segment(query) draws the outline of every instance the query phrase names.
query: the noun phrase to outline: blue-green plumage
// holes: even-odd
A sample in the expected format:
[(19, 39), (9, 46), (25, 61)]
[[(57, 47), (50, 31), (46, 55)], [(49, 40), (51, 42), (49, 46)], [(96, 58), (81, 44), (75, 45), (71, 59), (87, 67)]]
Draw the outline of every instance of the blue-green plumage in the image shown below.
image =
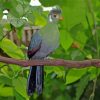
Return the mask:
[[(49, 15), (49, 19), (50, 17), (49, 21), (46, 26), (42, 28), (33, 34), (28, 50), (28, 55), (29, 59), (44, 59), (46, 57), (52, 52), (59, 46), (59, 33), (57, 25), (57, 22), (61, 16), (60, 13), (61, 15), (61, 11), (57, 9), (55, 11), (55, 9), (51, 11)], [(44, 77), (43, 66), (34, 66), (30, 68), (30, 72), (28, 80), (28, 84), (27, 91), (29, 95), (33, 95), (32, 94), (35, 90), (36, 89), (39, 95), (40, 94), (41, 94), (43, 90), (43, 85)]]

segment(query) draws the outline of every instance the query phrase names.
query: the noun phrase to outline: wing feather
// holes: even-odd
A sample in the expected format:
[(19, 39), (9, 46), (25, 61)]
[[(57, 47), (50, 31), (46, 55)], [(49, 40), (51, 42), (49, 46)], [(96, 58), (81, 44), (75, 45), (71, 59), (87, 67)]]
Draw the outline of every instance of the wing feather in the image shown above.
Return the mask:
[(34, 33), (33, 34), (29, 45), (27, 54), (30, 59), (39, 49), (40, 49), (42, 40), (41, 36), (38, 31)]

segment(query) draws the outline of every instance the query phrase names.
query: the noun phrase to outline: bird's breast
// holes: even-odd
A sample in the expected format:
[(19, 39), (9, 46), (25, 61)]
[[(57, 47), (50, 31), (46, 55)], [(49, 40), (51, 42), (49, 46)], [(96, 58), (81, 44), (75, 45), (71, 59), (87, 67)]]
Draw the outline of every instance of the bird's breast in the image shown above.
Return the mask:
[(37, 57), (42, 58), (43, 58), (50, 54), (52, 52), (57, 48), (58, 48), (59, 44), (59, 31), (57, 25), (52, 24), (48, 24), (48, 25), (39, 31), (39, 32), (41, 35), (42, 42), (41, 43), (41, 47), (38, 52), (34, 55), (35, 58), (39, 58)]

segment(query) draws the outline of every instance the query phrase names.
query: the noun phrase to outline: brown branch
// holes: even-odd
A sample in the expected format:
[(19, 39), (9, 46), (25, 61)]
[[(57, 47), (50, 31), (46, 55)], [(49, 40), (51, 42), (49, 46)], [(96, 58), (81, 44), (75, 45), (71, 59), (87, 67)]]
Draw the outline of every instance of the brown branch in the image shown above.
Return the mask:
[(100, 67), (100, 60), (98, 59), (87, 60), (81, 61), (73, 61), (69, 60), (57, 59), (53, 59), (39, 60), (19, 60), (17, 59), (4, 57), (0, 56), (0, 62), (6, 63), (9, 64), (14, 64), (26, 67), (31, 66), (40, 65), (55, 66), (64, 66), (68, 68), (76, 68), (89, 67), (93, 66), (98, 67)]

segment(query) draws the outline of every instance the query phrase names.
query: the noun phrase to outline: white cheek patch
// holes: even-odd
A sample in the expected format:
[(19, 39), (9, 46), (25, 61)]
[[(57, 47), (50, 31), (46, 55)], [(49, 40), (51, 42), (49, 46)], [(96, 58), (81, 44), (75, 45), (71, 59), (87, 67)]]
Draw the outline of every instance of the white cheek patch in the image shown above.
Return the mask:
[(53, 21), (51, 17), (51, 14), (49, 17), (49, 21), (52, 22)]

